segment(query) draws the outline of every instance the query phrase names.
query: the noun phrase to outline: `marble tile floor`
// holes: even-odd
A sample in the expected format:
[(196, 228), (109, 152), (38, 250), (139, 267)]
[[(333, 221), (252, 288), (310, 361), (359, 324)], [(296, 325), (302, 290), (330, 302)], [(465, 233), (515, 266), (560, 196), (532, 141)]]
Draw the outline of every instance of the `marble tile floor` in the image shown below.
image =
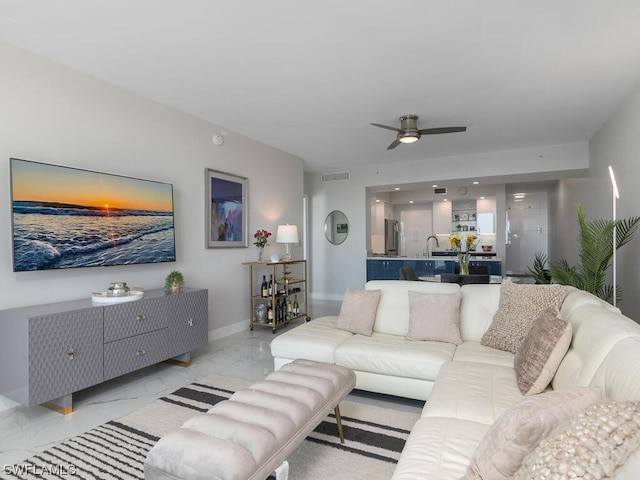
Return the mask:
[[(4, 466), (16, 463), (73, 436), (80, 434), (105, 422), (119, 417), (183, 386), (214, 373), (259, 381), (273, 370), (273, 359), (270, 353), (269, 345), (274, 336), (270, 328), (256, 328), (251, 332), (247, 327), (246, 331), (210, 342), (207, 346), (193, 353), (191, 366), (186, 368), (164, 363), (160, 363), (73, 394), (74, 412), (65, 416), (41, 406), (29, 408), (18, 406), (9, 401), (0, 402), (0, 473), (4, 470)], [(421, 412), (424, 402), (355, 391), (349, 395), (348, 400), (415, 412)], [(315, 318), (327, 314), (338, 314), (340, 302), (316, 301), (310, 304), (310, 317)], [(297, 326), (301, 321), (277, 331), (277, 335)]]

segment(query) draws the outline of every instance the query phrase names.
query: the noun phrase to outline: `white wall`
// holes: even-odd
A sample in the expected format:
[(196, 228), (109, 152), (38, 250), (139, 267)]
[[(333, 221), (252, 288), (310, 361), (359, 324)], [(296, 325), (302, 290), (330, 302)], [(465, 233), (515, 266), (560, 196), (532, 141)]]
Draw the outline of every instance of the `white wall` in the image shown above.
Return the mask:
[[(370, 221), (370, 199), (366, 198), (365, 187), (428, 181), (439, 181), (449, 179), (468, 178), (470, 171), (480, 179), (489, 177), (530, 173), (533, 180), (538, 172), (582, 171), (588, 167), (588, 147), (585, 142), (565, 145), (541, 147), (428, 160), (410, 163), (381, 165), (352, 170), (350, 174), (350, 180), (322, 183), (320, 173), (306, 173), (305, 178), (305, 190), (309, 197), (311, 230), (312, 235), (309, 271), (311, 279), (311, 289), (314, 298), (341, 299), (346, 288), (362, 288), (366, 280), (367, 225)], [(342, 245), (331, 245), (324, 237), (322, 229), (324, 219), (331, 210), (342, 210), (348, 217), (350, 224), (350, 234)], [(498, 196), (497, 211), (504, 212), (504, 198)], [(498, 232), (504, 231), (504, 219), (500, 217), (497, 224)]]
[[(118, 280), (147, 289), (162, 287), (167, 273), (174, 268), (185, 274), (187, 286), (209, 288), (209, 326), (214, 336), (222, 336), (248, 327), (249, 305), (247, 298), (248, 273), (242, 262), (255, 260), (255, 247), (251, 244), (253, 231), (263, 227), (275, 234), (277, 225), (283, 223), (302, 225), (303, 163), (301, 159), (229, 131), (223, 146), (215, 147), (211, 141), (213, 133), (220, 133), (220, 127), (102, 82), (6, 44), (0, 43), (0, 221), (0, 309), (79, 298), (89, 298), (92, 291), (105, 290), (109, 282)], [(164, 264), (13, 273), (12, 264), (9, 167), (10, 156), (25, 159), (173, 183), (174, 189), (177, 262)], [(223, 249), (205, 249), (204, 178), (205, 167), (249, 178), (249, 248)], [(267, 250), (285, 251), (273, 241)], [(294, 253), (301, 257), (301, 248), (294, 248)]]
[[(613, 167), (621, 196), (617, 203), (617, 218), (623, 218), (640, 215), (640, 191), (638, 184), (640, 176), (640, 90), (639, 84), (593, 137), (589, 143), (590, 157), (590, 165), (588, 177), (583, 179), (560, 182), (553, 199), (558, 210), (551, 220), (556, 223), (554, 243), (553, 259), (565, 258), (572, 264), (576, 262), (577, 229), (575, 205), (581, 202), (588, 219), (612, 219), (612, 190), (608, 169), (609, 164)], [(637, 235), (633, 242), (617, 252), (617, 283), (623, 290), (623, 301), (617, 304), (627, 316), (640, 322), (640, 258), (637, 254), (640, 250), (640, 235)]]

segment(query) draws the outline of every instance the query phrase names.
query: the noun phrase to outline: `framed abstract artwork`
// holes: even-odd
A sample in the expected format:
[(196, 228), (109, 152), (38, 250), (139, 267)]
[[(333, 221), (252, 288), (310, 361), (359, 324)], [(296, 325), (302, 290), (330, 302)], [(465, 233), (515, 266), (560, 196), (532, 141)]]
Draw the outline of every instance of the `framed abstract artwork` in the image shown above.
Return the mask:
[(247, 178), (209, 169), (205, 169), (206, 190), (206, 248), (243, 247), (248, 247), (248, 213), (247, 198), (248, 182)]

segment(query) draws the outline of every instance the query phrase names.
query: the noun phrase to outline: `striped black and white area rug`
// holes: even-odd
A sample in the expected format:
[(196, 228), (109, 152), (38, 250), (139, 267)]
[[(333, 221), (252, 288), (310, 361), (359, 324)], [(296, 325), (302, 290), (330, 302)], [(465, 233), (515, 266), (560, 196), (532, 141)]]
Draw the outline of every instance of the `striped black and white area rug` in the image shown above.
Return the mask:
[[(147, 453), (160, 437), (179, 427), (190, 417), (206, 411), (214, 404), (229, 397), (233, 392), (250, 384), (247, 380), (212, 374), (204, 380), (182, 388), (131, 413), (64, 442), (13, 466), (6, 466), (0, 474), (0, 478), (41, 479), (72, 479), (121, 480), (144, 479), (143, 466)], [(345, 401), (340, 404), (346, 444), (340, 444), (334, 416), (330, 414), (289, 458), (291, 480), (359, 479), (366, 480), (390, 478), (410, 430), (418, 418), (418, 414)]]

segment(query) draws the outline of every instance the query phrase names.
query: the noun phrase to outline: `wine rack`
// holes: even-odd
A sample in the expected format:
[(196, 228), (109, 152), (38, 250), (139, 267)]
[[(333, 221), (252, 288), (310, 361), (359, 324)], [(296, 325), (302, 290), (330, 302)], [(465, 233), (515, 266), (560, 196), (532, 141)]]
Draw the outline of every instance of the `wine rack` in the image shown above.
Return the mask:
[[(307, 267), (306, 260), (292, 260), (290, 261), (268, 262), (246, 262), (242, 264), (249, 266), (249, 295), (250, 317), (250, 331), (256, 326), (272, 328), (273, 334), (279, 328), (301, 318), (309, 322), (307, 295)], [(271, 285), (267, 287), (267, 295), (263, 297), (263, 290), (262, 286), (263, 278)]]

